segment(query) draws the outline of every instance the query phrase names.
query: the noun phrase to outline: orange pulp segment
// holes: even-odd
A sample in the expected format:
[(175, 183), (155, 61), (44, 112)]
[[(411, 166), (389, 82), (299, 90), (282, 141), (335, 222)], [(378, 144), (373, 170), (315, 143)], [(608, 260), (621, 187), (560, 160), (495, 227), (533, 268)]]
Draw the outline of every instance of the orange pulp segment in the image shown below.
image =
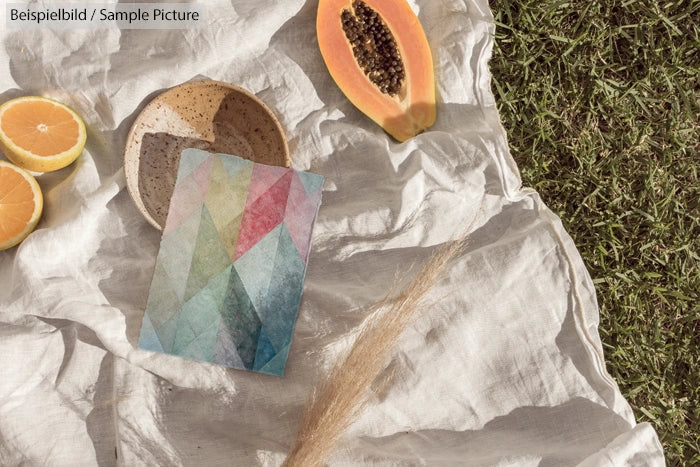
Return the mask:
[(47, 98), (36, 96), (25, 96), (7, 101), (0, 108), (0, 147), (8, 158), (17, 165), (28, 170), (42, 172), (57, 170), (71, 164), (82, 152), (86, 139), (86, 129), (83, 121), (73, 110), (61, 103)]
[(26, 238), (37, 225), (43, 209), (43, 197), (39, 186), (35, 178), (24, 170), (10, 163), (0, 160), (0, 250), (4, 250), (16, 245)]

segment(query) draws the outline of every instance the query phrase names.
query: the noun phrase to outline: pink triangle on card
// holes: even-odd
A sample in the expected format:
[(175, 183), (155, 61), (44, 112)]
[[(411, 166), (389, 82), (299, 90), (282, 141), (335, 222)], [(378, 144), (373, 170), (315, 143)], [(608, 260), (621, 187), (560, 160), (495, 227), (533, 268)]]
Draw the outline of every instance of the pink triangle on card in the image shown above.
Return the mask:
[(295, 173), (290, 188), (284, 218), (284, 222), (288, 230), (293, 242), (297, 249), (302, 260), (306, 262), (309, 250), (310, 237), (313, 219), (316, 214), (316, 200), (314, 195), (309, 196), (306, 191), (303, 184)]
[(205, 196), (209, 185), (209, 182), (214, 161), (214, 157), (212, 155), (206, 159), (195, 169), (191, 175), (199, 186), (203, 197)]
[(168, 214), (162, 235), (167, 236), (172, 232), (186, 219), (194, 212), (201, 207), (204, 201), (204, 196), (199, 185), (192, 174), (191, 174), (179, 182), (174, 191), (170, 201)]
[(261, 193), (255, 198), (251, 196), (255, 181), (251, 178), (251, 185), (242, 219), (234, 257), (234, 261), (240, 257), (268, 233), (274, 229), (283, 219), (293, 173), (291, 170), (287, 172), (265, 191)]
[(249, 204), (256, 200), (268, 190), (283, 176), (290, 170), (283, 167), (260, 164), (255, 164), (251, 174), (248, 196)]

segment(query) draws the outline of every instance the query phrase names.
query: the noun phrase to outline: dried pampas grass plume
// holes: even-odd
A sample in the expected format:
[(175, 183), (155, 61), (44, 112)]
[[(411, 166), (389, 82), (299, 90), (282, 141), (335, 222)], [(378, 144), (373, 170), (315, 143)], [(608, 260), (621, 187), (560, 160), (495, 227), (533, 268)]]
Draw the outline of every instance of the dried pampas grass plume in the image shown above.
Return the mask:
[(426, 297), (431, 288), (435, 285), (448, 262), (462, 250), (465, 238), (447, 243), (438, 249), (398, 297), (392, 297), (393, 291), (380, 303), (359, 334), (355, 342), (345, 357), (339, 361), (326, 377), (321, 379), (313, 392), (301, 419), (297, 434), (283, 466), (288, 467), (313, 467), (322, 465), (331, 454), (340, 436), (356, 418), (371, 397), (370, 386), (386, 365), (401, 334), (421, 313), (434, 304), (426, 303)]

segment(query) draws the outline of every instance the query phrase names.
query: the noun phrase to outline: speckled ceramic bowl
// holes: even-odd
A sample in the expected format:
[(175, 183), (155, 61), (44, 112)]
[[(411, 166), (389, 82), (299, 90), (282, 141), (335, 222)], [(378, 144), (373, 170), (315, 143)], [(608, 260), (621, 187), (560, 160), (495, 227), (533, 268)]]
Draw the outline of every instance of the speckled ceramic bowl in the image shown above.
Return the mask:
[(188, 82), (172, 88), (160, 94), (147, 104), (133, 124), (128, 135), (124, 155), (124, 166), (128, 190), (137, 207), (154, 227), (163, 230), (176, 178), (181, 151), (186, 148), (197, 148), (215, 152), (232, 154), (264, 164), (289, 167), (290, 163), (287, 142), (279, 121), (261, 100), (249, 92), (232, 84), (209, 80)]

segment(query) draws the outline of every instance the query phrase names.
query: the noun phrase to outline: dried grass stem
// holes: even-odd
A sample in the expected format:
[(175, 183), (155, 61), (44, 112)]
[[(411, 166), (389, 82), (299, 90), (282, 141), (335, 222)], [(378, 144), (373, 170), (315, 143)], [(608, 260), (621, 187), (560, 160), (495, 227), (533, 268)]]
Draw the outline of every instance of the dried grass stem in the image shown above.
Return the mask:
[(459, 240), (450, 242), (439, 248), (400, 294), (394, 298), (395, 285), (385, 299), (378, 304), (345, 357), (339, 361), (326, 377), (319, 381), (302, 416), (296, 438), (283, 465), (287, 467), (312, 467), (322, 465), (332, 452), (341, 435), (355, 419), (371, 397), (370, 386), (385, 367), (400, 335), (421, 313), (434, 304), (425, 303), (427, 294), (436, 283), (448, 262), (463, 249), (464, 237)]

